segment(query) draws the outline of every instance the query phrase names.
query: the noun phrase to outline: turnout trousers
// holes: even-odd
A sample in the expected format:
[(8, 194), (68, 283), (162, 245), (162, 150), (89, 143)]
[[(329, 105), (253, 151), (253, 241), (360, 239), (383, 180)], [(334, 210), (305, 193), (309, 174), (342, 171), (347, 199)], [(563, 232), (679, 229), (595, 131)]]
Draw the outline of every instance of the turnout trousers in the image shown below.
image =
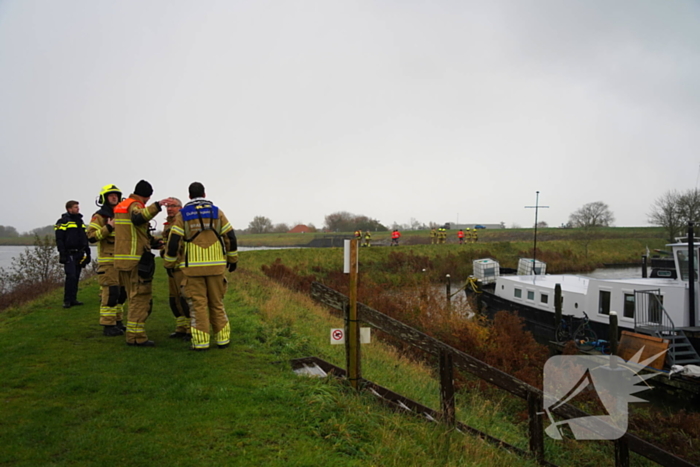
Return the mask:
[(199, 349), (209, 348), (210, 342), (210, 327), (218, 346), (230, 344), (230, 328), (229, 321), (224, 308), (223, 300), (227, 287), (227, 279), (222, 275), (213, 275), (211, 276), (186, 276), (184, 289), (190, 308), (191, 318), (192, 348)]
[(172, 312), (176, 319), (176, 327), (175, 332), (189, 334), (190, 332), (190, 315), (189, 306), (185, 298), (183, 287), (185, 276), (181, 269), (177, 268), (172, 270), (172, 276), (168, 276), (169, 290), (169, 304)]
[(152, 283), (151, 279), (145, 280), (139, 277), (138, 272), (138, 268), (134, 267), (131, 271), (119, 271), (119, 279), (126, 289), (128, 304), (128, 311), (126, 328), (126, 339), (127, 343), (142, 343), (148, 340), (145, 328), (145, 322), (150, 314), (152, 307)]
[(103, 263), (99, 265), (97, 275), (99, 284), (101, 288), (100, 321), (100, 325), (107, 326), (113, 326), (119, 321), (123, 321), (123, 306), (127, 297), (125, 288), (119, 284), (119, 273), (114, 267), (113, 263)]

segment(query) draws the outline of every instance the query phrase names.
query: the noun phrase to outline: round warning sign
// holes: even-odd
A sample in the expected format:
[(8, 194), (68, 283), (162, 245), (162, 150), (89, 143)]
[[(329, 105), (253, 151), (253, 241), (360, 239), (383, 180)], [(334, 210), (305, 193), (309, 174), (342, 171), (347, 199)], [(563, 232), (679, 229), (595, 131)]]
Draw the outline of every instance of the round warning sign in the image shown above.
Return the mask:
[(343, 330), (339, 329), (335, 329), (332, 333), (332, 338), (335, 340), (342, 340), (343, 338)]

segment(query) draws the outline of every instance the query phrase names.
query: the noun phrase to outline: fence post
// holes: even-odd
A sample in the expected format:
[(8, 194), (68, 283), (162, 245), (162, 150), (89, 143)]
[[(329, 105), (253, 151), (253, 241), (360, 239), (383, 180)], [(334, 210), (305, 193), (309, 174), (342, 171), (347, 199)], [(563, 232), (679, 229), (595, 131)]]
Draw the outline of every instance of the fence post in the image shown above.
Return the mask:
[(441, 350), (439, 356), (440, 390), (443, 421), (450, 426), (454, 426), (456, 422), (455, 403), (454, 372), (452, 355)]
[(544, 464), (544, 432), (542, 419), (540, 415), (543, 409), (543, 402), (541, 394), (537, 393), (533, 391), (529, 391), (527, 397), (529, 425), (529, 447), (531, 452), (539, 464)]
[(447, 304), (450, 305), (451, 301), (451, 287), (450, 274), (446, 274), (446, 294)]
[(555, 286), (554, 297), (555, 317), (555, 321), (554, 325), (556, 331), (561, 321), (562, 317), (562, 293), (561, 286), (558, 282)]
[(617, 355), (618, 349), (618, 321), (617, 312), (613, 311), (610, 311), (609, 316), (609, 339), (611, 356)]
[(615, 461), (615, 467), (630, 467), (629, 448), (628, 442), (624, 436), (614, 441)]

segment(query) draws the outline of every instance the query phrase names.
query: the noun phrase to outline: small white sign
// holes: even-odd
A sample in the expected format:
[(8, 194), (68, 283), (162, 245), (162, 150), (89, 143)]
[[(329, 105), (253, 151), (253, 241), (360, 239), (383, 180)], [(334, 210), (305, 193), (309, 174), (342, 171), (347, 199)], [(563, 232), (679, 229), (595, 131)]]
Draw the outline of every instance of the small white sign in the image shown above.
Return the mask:
[(360, 343), (363, 344), (369, 344), (371, 340), (370, 337), (370, 332), (371, 328), (367, 327), (364, 327), (360, 329)]

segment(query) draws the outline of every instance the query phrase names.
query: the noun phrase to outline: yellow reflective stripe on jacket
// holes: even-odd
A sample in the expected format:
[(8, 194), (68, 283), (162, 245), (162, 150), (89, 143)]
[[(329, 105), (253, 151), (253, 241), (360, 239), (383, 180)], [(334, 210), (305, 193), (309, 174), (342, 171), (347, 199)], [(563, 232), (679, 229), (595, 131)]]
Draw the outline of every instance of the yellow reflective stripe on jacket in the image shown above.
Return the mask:
[(236, 257), (237, 259), (238, 255), (238, 252), (236, 251), (229, 251), (231, 252), (227, 252), (227, 257), (229, 258)]
[(73, 221), (63, 224), (59, 224), (55, 225), (54, 230), (66, 230), (70, 228), (78, 228), (78, 224)]
[(170, 231), (170, 234), (175, 234), (180, 236), (184, 236), (185, 234), (184, 229), (178, 226), (173, 226)]
[(222, 248), (220, 243), (218, 241), (208, 247), (204, 248), (192, 243), (187, 243), (186, 250), (187, 263), (189, 267), (221, 265), (226, 265), (226, 260), (224, 257)]
[(129, 226), (131, 235), (131, 241), (130, 250), (129, 254), (114, 254), (115, 258), (119, 260), (140, 260), (141, 255), (137, 254), (137, 248), (138, 240), (135, 226), (133, 224), (130, 219), (115, 218), (115, 225)]

